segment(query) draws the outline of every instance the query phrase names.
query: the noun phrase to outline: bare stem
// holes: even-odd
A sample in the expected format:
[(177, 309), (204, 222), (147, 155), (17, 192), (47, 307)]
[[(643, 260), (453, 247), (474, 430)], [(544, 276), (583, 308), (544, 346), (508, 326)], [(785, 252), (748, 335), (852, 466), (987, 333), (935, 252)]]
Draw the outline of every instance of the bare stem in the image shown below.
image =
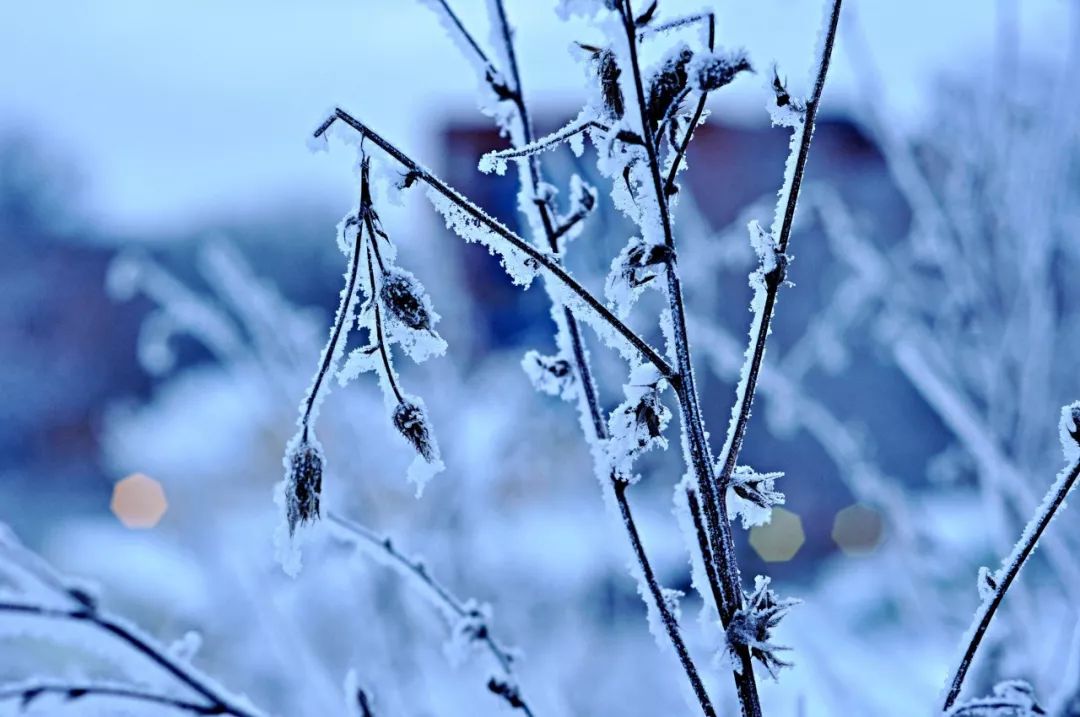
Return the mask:
[[(719, 483), (721, 491), (725, 489), (735, 469), (748, 424), (770, 328), (778, 291), (784, 282), (783, 269), (778, 269), (765, 276), (766, 290), (763, 307), (756, 315), (756, 321), (751, 333), (751, 349), (743, 373), (745, 379), (740, 385), (736, 401), (737, 408), (734, 412), (725, 445), (723, 461)], [(780, 196), (786, 197), (779, 235), (775, 237), (777, 253), (782, 267), (789, 242), (796, 208), (808, 158), (815, 122), (835, 40), (842, 0), (833, 0), (823, 47), (811, 96), (806, 102), (803, 122), (797, 130), (801, 133), (798, 144), (792, 150), (796, 152), (794, 169)]]
[(1048, 492), (1040, 510), (1028, 525), (1005, 562), (1004, 570), (997, 580), (997, 584), (989, 598), (983, 601), (975, 615), (969, 633), (969, 639), (952, 678), (941, 709), (943, 713), (953, 705), (960, 692), (967, 673), (984, 636), (1005, 595), (1034, 549), (1050, 522), (1062, 506), (1080, 474), (1080, 459), (1065, 470)]
[[(361, 253), (361, 241), (363, 225), (358, 219), (357, 234), (349, 267), (345, 291), (342, 295), (330, 339), (327, 345), (320, 365), (311, 389), (305, 401), (302, 422), (302, 437), (305, 441), (309, 438), (310, 421), (312, 412), (326, 377), (332, 369), (338, 344), (342, 337), (344, 326), (353, 320), (349, 310), (356, 288), (356, 283), (359, 270)], [(366, 162), (364, 170), (366, 174), (367, 168)]]
[[(627, 495), (628, 483), (612, 472), (609, 479), (626, 533), (650, 597), (703, 712), (708, 717), (715, 717), (716, 713), (681, 633), (678, 621), (666, 601), (640, 536)], [(609, 434), (599, 402), (594, 379), (586, 355), (580, 328), (572, 312), (563, 306), (564, 329), (570, 340), (574, 362), (595, 438), (600, 443), (607, 441)], [(511, 77), (514, 84), (522, 141), (527, 146), (533, 144), (533, 132), (518, 73), (514, 43), (502, 0), (495, 0), (500, 29), (511, 70)], [(538, 202), (532, 204), (539, 215), (550, 250), (559, 262), (559, 237), (574, 223), (573, 219), (558, 229), (554, 229), (546, 203)], [(533, 153), (529, 158), (529, 192), (537, 196), (542, 175), (538, 160)]]
[[(431, 576), (422, 563), (409, 558), (396, 549), (390, 538), (381, 537), (366, 527), (330, 512), (327, 519), (339, 529), (339, 535), (356, 544), (360, 543), (365, 550), (374, 550), (401, 567), (417, 581), (441, 608), (461, 618), (469, 617), (471, 612), (467, 605)], [(492, 635), (490, 626), (484, 624), (475, 635), (498, 665), (506, 683), (512, 690), (497, 693), (515, 707), (522, 710), (527, 717), (533, 717), (533, 713), (520, 694), (512, 664), (514, 657), (511, 650), (502, 646)]]
[(148, 705), (161, 705), (171, 709), (198, 715), (218, 715), (225, 714), (218, 705), (201, 704), (131, 686), (89, 682), (50, 683), (38, 682), (29, 682), (0, 689), (0, 702), (19, 700), (23, 706), (28, 706), (39, 697), (45, 695), (59, 695), (69, 701), (95, 698), (120, 699)]
[[(665, 196), (669, 196), (675, 192), (675, 181), (679, 167), (685, 155), (694, 131), (701, 120), (708, 97), (709, 92), (701, 92), (694, 113), (681, 142), (679, 143), (665, 182), (664, 189)], [(715, 48), (715, 15), (710, 12), (706, 14), (708, 25), (708, 44), (710, 51)]]
[(395, 146), (343, 110), (339, 108), (314, 131), (314, 137), (320, 138), (335, 121), (341, 120), (381, 149), (408, 170), (411, 176), (424, 182), (470, 217), (504, 240), (517, 251), (536, 262), (551, 277), (579, 298), (601, 323), (606, 324), (626, 340), (628, 344), (646, 360), (653, 364), (665, 377), (672, 377), (672, 368), (659, 354), (566, 271), (550, 253), (535, 247), (486, 213), (446, 183), (418, 164)]
[(54, 608), (31, 603), (0, 602), (0, 613), (22, 614), (40, 618), (88, 624), (114, 637), (169, 674), (178, 681), (210, 702), (211, 714), (225, 714), (237, 717), (258, 717), (257, 713), (242, 708), (209, 684), (206, 680), (168, 655), (167, 651), (151, 643), (115, 619), (85, 607), (70, 609)]
[[(710, 555), (703, 555), (703, 560), (712, 560), (716, 566), (711, 576), (718, 584), (711, 585), (714, 594), (722, 597), (717, 609), (725, 627), (742, 604), (741, 580), (735, 558), (734, 543), (725, 503), (717, 491), (712, 472), (712, 458), (706, 438), (696, 389), (687, 333), (684, 303), (669, 210), (651, 125), (649, 120), (641, 69), (637, 48), (637, 32), (630, 0), (622, 0), (619, 9), (623, 23), (640, 119), (657, 208), (666, 246), (670, 257), (666, 272), (669, 307), (671, 312), (677, 368), (676, 392), (693, 470), (705, 515)], [(760, 717), (761, 711), (748, 647), (742, 646), (737, 651), (741, 665), (733, 674), (744, 717)]]

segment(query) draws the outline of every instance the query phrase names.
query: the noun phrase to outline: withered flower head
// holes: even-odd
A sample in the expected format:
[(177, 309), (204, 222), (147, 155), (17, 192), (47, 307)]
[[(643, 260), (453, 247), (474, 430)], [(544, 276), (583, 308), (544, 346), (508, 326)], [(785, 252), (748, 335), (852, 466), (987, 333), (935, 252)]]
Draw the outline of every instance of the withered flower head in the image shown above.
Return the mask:
[(320, 514), (320, 501), (324, 461), (321, 450), (305, 439), (298, 444), (289, 457), (290, 472), (286, 492), (286, 513), (290, 534), (294, 533), (297, 526), (318, 520)]
[(393, 423), (401, 435), (413, 446), (417, 453), (429, 463), (439, 460), (438, 451), (425, 413), (421, 406), (406, 399), (398, 404), (393, 413)]
[(379, 292), (381, 301), (390, 315), (399, 322), (410, 329), (424, 331), (431, 330), (431, 315), (424, 296), (423, 289), (411, 275), (395, 267), (390, 267), (382, 276), (382, 284)]

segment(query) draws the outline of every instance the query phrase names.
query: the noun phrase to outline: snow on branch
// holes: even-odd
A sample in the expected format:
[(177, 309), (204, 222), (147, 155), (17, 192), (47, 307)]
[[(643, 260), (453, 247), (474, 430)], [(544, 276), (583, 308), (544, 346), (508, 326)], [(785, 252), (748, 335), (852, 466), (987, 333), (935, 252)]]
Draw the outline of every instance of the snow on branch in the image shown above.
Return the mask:
[[(42, 560), (22, 546), (6, 526), (0, 525), (0, 575), (15, 586), (15, 591), (0, 591), (0, 634), (28, 636), (87, 645), (89, 639), (92, 651), (110, 653), (110, 648), (119, 648), (123, 654), (122, 664), (133, 682), (117, 683), (36, 679), (14, 684), (0, 684), (0, 702), (16, 701), (22, 709), (50, 700), (59, 700), (58, 707), (82, 700), (151, 704), (195, 714), (230, 715), (234, 717), (261, 717), (261, 713), (244, 698), (231, 695), (168, 648), (126, 621), (102, 610), (95, 596), (86, 587), (55, 572)], [(171, 683), (171, 690), (161, 691), (145, 687), (152, 675), (166, 676)], [(76, 635), (69, 628), (78, 625), (90, 632)], [(178, 696), (177, 691), (193, 698)]]
[(770, 232), (765, 232), (756, 223), (751, 226), (751, 239), (760, 261), (760, 267), (750, 278), (755, 292), (752, 307), (754, 318), (725, 444), (721, 454), (720, 486), (726, 486), (734, 473), (749, 420), (778, 292), (786, 279), (787, 253), (797, 204), (808, 158), (814, 126), (835, 41), (842, 0), (833, 0), (825, 19), (825, 27), (815, 61), (816, 70), (812, 93), (805, 103), (805, 110), (793, 131), (784, 182), (779, 194), (774, 222)]
[(566, 271), (551, 253), (537, 248), (490, 216), (436, 176), (422, 167), (378, 134), (343, 110), (337, 109), (314, 131), (314, 139), (323, 138), (334, 123), (340, 120), (377, 146), (405, 168), (414, 178), (428, 185), (430, 198), (447, 219), (449, 225), (467, 240), (481, 242), (502, 257), (505, 266), (515, 281), (526, 285), (532, 280), (529, 272), (541, 271), (564, 290), (567, 301), (574, 305), (576, 314), (591, 325), (606, 342), (612, 343), (624, 353), (636, 353), (650, 362), (665, 376), (672, 375), (672, 369), (659, 354)]
[[(962, 652), (945, 694), (941, 710), (945, 713), (952, 707), (960, 693), (967, 673), (989, 626), (1009, 589), (1017, 577), (1021, 569), (1034, 550), (1050, 522), (1064, 505), (1080, 474), (1080, 401), (1062, 408), (1059, 427), (1061, 443), (1067, 463), (1047, 492), (1040, 507), (1025, 528), (1010, 554), (1003, 560), (1001, 568), (993, 572), (986, 570), (980, 571), (979, 593), (983, 598), (963, 642)], [(964, 714), (980, 714), (972, 711)]]
[[(429, 478), (445, 468), (422, 399), (404, 393), (392, 363), (391, 346), (397, 343), (415, 363), (445, 352), (446, 344), (434, 328), (440, 317), (433, 309), (426, 291), (413, 274), (395, 265), (396, 249), (382, 226), (372, 198), (370, 157), (362, 160), (359, 206), (355, 214), (345, 218), (340, 225), (339, 246), (349, 258), (339, 307), (315, 376), (301, 406), (297, 432), (288, 445), (283, 461), (286, 473), (275, 498), (283, 506), (286, 532), (278, 531), (279, 556), (287, 573), (294, 574), (299, 570), (299, 555), (294, 539), (297, 528), (319, 519), (325, 459), (315, 432), (318, 409), (329, 388), (328, 378), (336, 373), (342, 385), (365, 371), (377, 371), (393, 426), (417, 454), (406, 475), (419, 496)], [(339, 371), (348, 337), (355, 328), (366, 329), (369, 344), (355, 350)], [(357, 308), (363, 275), (368, 279), (363, 285), (366, 300)]]

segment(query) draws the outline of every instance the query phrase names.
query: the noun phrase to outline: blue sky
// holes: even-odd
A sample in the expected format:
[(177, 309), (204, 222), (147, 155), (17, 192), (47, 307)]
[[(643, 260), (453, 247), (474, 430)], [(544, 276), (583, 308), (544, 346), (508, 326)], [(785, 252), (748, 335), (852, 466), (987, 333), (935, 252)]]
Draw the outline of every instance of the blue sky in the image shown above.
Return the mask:
[[(346, 156), (309, 155), (303, 140), (324, 109), (340, 102), (436, 166), (431, 132), (443, 117), (473, 113), (469, 93), (475, 80), (429, 13), (408, 0), (153, 0), (39, 0), (0, 3), (0, 129), (30, 128), (74, 158), (87, 180), (87, 203), (97, 221), (128, 232), (198, 221), (203, 216), (255, 209), (269, 201), (302, 201), (318, 198), (347, 204), (351, 183), (342, 180), (352, 164)], [(886, 77), (891, 110), (906, 121), (917, 120), (930, 79), (942, 70), (983, 74), (995, 32), (996, 3), (989, 0), (848, 0)], [(775, 59), (795, 82), (804, 77), (821, 7), (819, 0), (717, 0), (721, 43), (746, 46), (760, 68)], [(517, 23), (527, 90), (553, 111), (573, 112), (581, 76), (565, 48), (584, 31), (556, 21), (550, 0), (509, 0), (508, 6)], [(1053, 53), (1065, 43), (1065, 0), (1025, 0), (1020, 33), (1025, 51)], [(717, 112), (750, 121), (765, 121), (761, 84), (749, 81), (732, 91)], [(854, 97), (851, 67), (841, 43), (827, 101), (838, 109)], [(483, 0), (457, 0), (461, 15), (486, 38)], [(670, 0), (661, 4), (666, 14), (701, 7), (702, 3)]]

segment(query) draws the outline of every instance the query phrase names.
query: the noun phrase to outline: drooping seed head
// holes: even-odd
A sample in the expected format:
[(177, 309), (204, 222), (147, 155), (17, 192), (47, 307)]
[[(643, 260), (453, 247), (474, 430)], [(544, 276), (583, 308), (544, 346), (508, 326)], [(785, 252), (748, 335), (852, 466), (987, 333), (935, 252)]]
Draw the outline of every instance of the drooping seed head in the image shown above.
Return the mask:
[(296, 527), (317, 520), (320, 515), (320, 502), (324, 460), (320, 449), (305, 439), (298, 444), (289, 457), (290, 472), (286, 492), (286, 516), (289, 527), (290, 535), (295, 533)]
[(398, 404), (393, 413), (393, 423), (399, 432), (428, 463), (432, 463), (438, 460), (439, 456), (426, 415), (422, 407), (416, 403), (406, 400)]
[(383, 273), (381, 287), (379, 293), (381, 302), (391, 316), (400, 323), (410, 329), (422, 331), (430, 330), (432, 322), (423, 288), (412, 275), (397, 268), (391, 268)]

